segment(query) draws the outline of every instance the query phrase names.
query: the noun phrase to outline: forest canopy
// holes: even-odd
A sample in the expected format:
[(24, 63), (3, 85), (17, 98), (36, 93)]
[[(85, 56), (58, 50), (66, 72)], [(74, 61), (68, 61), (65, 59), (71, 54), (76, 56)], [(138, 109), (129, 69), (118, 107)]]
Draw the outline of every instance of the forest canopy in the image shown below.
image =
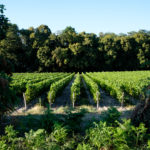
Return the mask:
[(4, 5), (0, 5), (0, 55), (9, 61), (14, 65), (15, 72), (31, 72), (35, 71), (44, 72), (62, 71), (69, 72), (100, 71), (109, 71), (132, 70), (146, 70), (150, 69), (150, 31), (145, 30), (141, 30), (137, 32), (133, 31), (126, 34), (104, 33), (100, 32), (99, 36), (93, 33), (87, 33), (85, 32), (77, 33), (74, 27), (69, 26), (57, 34), (52, 32), (50, 28), (46, 25), (41, 24), (38, 28), (31, 27), (27, 29), (19, 29), (16, 24), (12, 24), (4, 14)]

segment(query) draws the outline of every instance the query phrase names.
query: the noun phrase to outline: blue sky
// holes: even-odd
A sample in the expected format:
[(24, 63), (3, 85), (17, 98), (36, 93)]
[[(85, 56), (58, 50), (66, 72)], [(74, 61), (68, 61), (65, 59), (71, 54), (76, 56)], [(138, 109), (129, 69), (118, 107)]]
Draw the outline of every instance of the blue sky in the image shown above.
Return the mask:
[(121, 33), (126, 33), (132, 31), (137, 31), (143, 29), (150, 30), (150, 0), (1, 0), (0, 3), (4, 4), (6, 8), (5, 14), (9, 19), (12, 23), (16, 23), (20, 29), (23, 28), (36, 27), (42, 24), (48, 25), (52, 32), (56, 32), (59, 30), (63, 30), (67, 26), (71, 26), (75, 28), (78, 33), (84, 31), (90, 33), (108, 32)]

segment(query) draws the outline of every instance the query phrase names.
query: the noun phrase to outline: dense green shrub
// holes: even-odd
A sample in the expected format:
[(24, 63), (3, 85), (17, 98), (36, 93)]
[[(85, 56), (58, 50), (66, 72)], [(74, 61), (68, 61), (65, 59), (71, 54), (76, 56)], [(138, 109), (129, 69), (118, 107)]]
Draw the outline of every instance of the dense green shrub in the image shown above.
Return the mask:
[(93, 150), (93, 149), (89, 144), (81, 143), (83, 144), (79, 144), (77, 148), (77, 150)]
[(59, 144), (62, 144), (67, 140), (67, 136), (68, 132), (67, 133), (67, 128), (62, 126), (61, 124), (57, 123), (54, 124), (54, 129), (52, 133), (51, 132), (52, 139), (55, 139), (55, 142)]
[(119, 121), (119, 119), (121, 115), (121, 114), (115, 107), (111, 107), (106, 111), (101, 114), (105, 117), (103, 117), (103, 121), (104, 121), (108, 124), (106, 125), (116, 126), (117, 124), (116, 120), (117, 121)]
[(146, 131), (147, 131), (147, 128), (145, 128), (144, 124), (141, 123), (138, 127), (136, 127), (132, 125), (130, 120), (124, 120), (124, 122), (122, 123), (118, 123), (118, 127), (116, 127), (108, 126), (106, 122), (95, 123), (95, 127), (94, 128), (90, 128), (86, 136), (87, 139), (89, 144), (94, 148), (100, 149), (104, 149), (109, 150), (109, 149), (120, 150), (128, 150), (136, 148), (141, 148), (139, 149), (145, 148), (146, 142), (148, 138)]
[[(14, 106), (17, 102), (17, 98), (14, 92), (10, 89), (10, 85), (9, 84), (11, 80), (10, 72), (11, 70), (10, 71), (10, 66), (6, 60), (0, 56), (0, 120), (2, 116), (6, 113), (13, 110)], [(1, 120), (0, 122), (1, 124)]]
[(98, 150), (102, 149), (107, 150), (138, 150), (136, 149), (145, 150), (149, 150), (150, 148), (150, 144), (149, 135), (147, 132), (147, 128), (145, 128), (144, 124), (141, 123), (138, 127), (136, 127), (132, 125), (130, 120), (124, 120), (123, 123), (118, 123), (117, 127), (108, 126), (106, 122), (103, 122), (95, 123), (94, 126), (87, 130), (84, 140), (79, 141), (81, 140), (77, 139), (80, 137), (74, 135), (70, 136), (67, 127), (59, 123), (55, 123), (53, 127), (53, 129), (51, 133), (47, 133), (45, 129), (39, 129), (35, 131), (31, 129), (27, 134), (26, 132), (24, 137), (18, 137), (18, 132), (14, 130), (12, 126), (7, 126), (5, 129), (5, 135), (1, 136), (0, 137), (0, 150), (29, 150), (48, 150), (46, 149), (55, 150), (75, 150), (73, 149), (82, 150)]

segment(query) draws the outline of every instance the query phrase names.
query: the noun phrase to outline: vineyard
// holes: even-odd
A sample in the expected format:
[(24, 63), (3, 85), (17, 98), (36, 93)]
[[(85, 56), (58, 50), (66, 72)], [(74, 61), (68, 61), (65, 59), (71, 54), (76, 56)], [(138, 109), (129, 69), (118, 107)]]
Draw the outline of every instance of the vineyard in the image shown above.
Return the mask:
[(70, 93), (69, 97), (73, 107), (76, 105), (76, 101), (80, 101), (80, 98), (82, 98), (81, 86), (82, 82), (85, 82), (85, 85), (91, 97), (93, 102), (97, 105), (97, 109), (98, 108), (101, 102), (101, 90), (105, 91), (108, 94), (113, 98), (117, 100), (120, 104), (133, 104), (133, 100), (134, 98), (134, 102), (141, 100), (145, 98), (145, 91), (147, 87), (150, 83), (150, 71), (136, 71), (130, 72), (126, 71), (128, 72), (100, 72), (76, 74), (74, 73), (14, 73), (12, 78), (11, 87), (17, 95), (21, 97), (24, 92), (27, 103), (29, 103), (43, 94), (46, 94), (46, 98), (50, 105), (50, 106), (54, 103), (56, 98), (59, 97), (65, 88), (72, 80), (72, 83), (70, 89)]
[(150, 27), (149, 15), (150, 13), (150, 1), (131, 1), (127, 0), (123, 1), (77, 1), (16, 1), (7, 0), (0, 3), (0, 150), (150, 150), (150, 30), (144, 28)]
[(126, 150), (135, 149), (150, 150), (150, 137), (149, 139), (150, 123), (148, 117), (150, 116), (149, 109), (150, 105), (147, 98), (150, 82), (150, 71), (127, 71), (125, 72), (102, 72), (68, 73), (64, 72), (46, 73), (14, 73), (9, 86), (17, 98), (17, 102), (13, 111), (7, 114), (3, 120), (2, 126), (0, 129), (1, 134), (0, 137), (0, 149), (5, 150), (9, 149), (16, 150), (20, 149), (24, 150), (28, 149), (35, 150), (35, 149), (40, 150), (93, 150)]

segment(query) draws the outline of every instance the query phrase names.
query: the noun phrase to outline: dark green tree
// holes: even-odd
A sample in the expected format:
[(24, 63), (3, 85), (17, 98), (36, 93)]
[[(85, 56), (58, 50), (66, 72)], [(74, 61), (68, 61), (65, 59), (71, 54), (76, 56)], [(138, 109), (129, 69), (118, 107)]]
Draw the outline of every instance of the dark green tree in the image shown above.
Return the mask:
[(24, 60), (24, 51), (21, 40), (19, 36), (19, 30), (17, 26), (18, 25), (15, 25), (9, 24), (9, 27), (6, 33), (6, 38), (0, 41), (0, 55), (4, 57), (8, 60), (14, 65), (15, 69), (15, 71), (22, 71), (22, 70), (24, 67), (23, 58)]
[[(17, 99), (13, 91), (10, 89), (9, 85), (10, 79), (11, 81), (10, 74), (11, 76), (12, 66), (9, 64), (11, 64), (8, 60), (1, 55), (1, 52), (0, 54), (0, 127), (1, 125), (2, 120), (1, 122), (1, 120), (3, 115), (8, 112), (13, 110), (13, 107), (14, 105), (17, 101)], [(0, 36), (2, 41), (3, 41), (5, 37), (6, 31), (8, 27), (7, 21), (8, 19), (4, 17), (3, 10), (4, 12), (4, 5), (0, 5), (0, 14), (1, 12), (0, 19)], [(4, 47), (7, 48), (7, 45)], [(0, 44), (1, 46), (1, 42)], [(2, 23), (4, 24), (1, 24)]]
[(4, 39), (6, 34), (7, 28), (8, 30), (8, 19), (7, 16), (6, 18), (4, 14), (5, 6), (1, 4), (0, 5), (0, 40)]

